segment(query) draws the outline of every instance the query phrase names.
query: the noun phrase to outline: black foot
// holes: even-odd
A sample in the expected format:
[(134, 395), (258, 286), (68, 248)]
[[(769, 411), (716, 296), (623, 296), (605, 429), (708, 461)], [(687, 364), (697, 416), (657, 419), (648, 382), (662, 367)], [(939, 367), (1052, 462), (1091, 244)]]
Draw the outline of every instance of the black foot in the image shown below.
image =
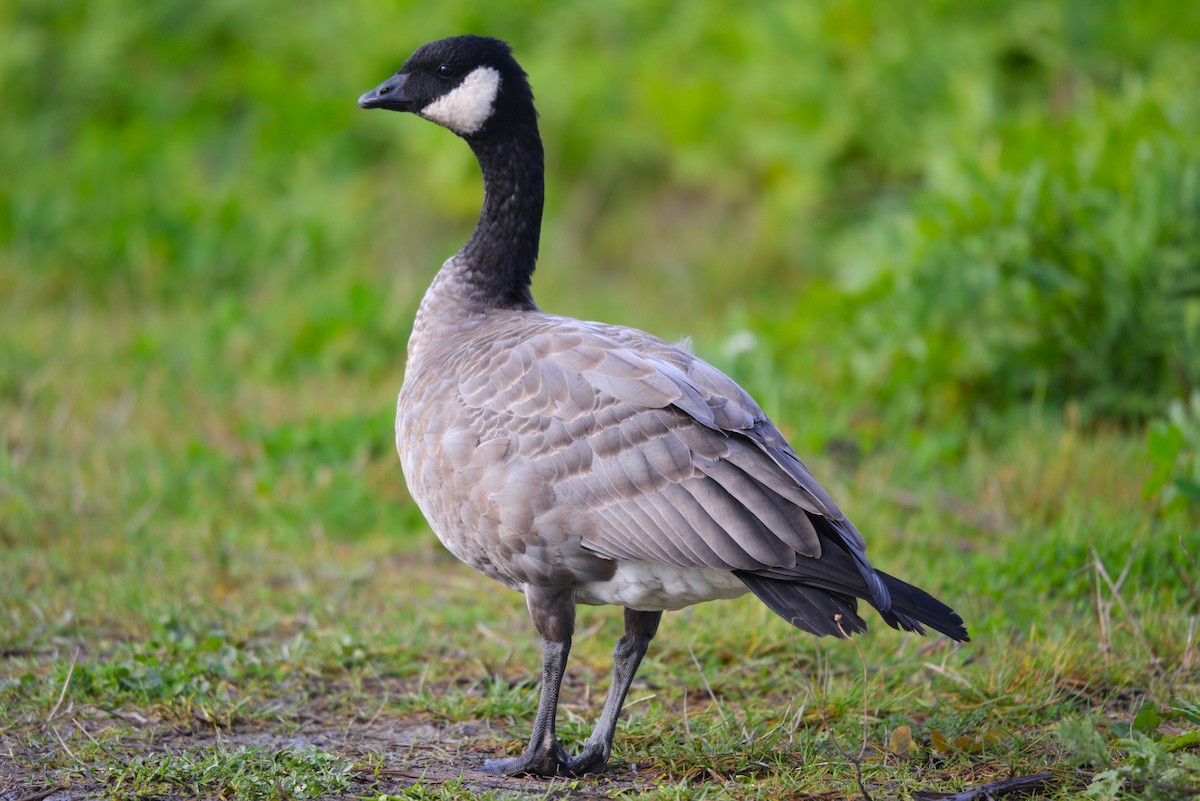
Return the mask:
[(568, 759), (564, 769), (565, 773), (572, 776), (581, 776), (588, 773), (599, 773), (604, 771), (607, 765), (609, 757), (607, 750), (600, 746), (594, 747), (589, 743), (579, 755)]
[(550, 777), (569, 773), (567, 766), (572, 759), (556, 740), (551, 748), (534, 749), (529, 748), (519, 757), (503, 759), (490, 759), (485, 761), (481, 769), (484, 772), (506, 776), (528, 775)]

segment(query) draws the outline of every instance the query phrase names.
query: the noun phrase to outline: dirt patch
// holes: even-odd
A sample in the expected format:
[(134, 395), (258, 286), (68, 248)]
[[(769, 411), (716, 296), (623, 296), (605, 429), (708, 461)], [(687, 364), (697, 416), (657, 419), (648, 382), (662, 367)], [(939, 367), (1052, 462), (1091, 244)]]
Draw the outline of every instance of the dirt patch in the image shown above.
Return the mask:
[[(350, 762), (350, 792), (337, 797), (350, 798), (399, 792), (414, 785), (437, 786), (453, 783), (475, 793), (488, 791), (513, 799), (532, 798), (607, 799), (617, 792), (653, 788), (653, 778), (628, 767), (615, 767), (605, 774), (580, 780), (495, 777), (478, 771), (485, 758), (492, 757), (498, 733), (485, 723), (440, 724), (416, 717), (381, 719), (334, 728), (320, 722), (286, 724), (276, 727), (247, 724), (224, 729), (199, 727), (190, 731), (149, 721), (131, 726), (129, 721), (100, 715), (78, 715), (24, 731), (0, 734), (0, 801), (73, 801), (108, 797), (108, 777), (114, 767), (154, 753), (184, 754), (218, 746), (226, 749), (259, 748), (269, 751), (314, 747)], [(155, 795), (160, 798), (186, 797)]]

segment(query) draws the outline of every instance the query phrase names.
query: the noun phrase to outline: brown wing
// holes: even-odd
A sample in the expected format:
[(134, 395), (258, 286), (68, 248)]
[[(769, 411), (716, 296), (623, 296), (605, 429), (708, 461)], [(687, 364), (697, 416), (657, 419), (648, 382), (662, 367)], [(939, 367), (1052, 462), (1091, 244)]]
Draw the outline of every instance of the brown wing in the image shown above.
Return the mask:
[(516, 341), (497, 339), (477, 355), (474, 376), (460, 385), (461, 400), (476, 420), (506, 440), (511, 469), (528, 469), (552, 486), (554, 505), (596, 523), (583, 528), (583, 547), (601, 557), (745, 571), (790, 571), (801, 560), (817, 560), (831, 543), (852, 555), (877, 606), (887, 607), (887, 592), (865, 559), (865, 542), (752, 399), (736, 383), (703, 361), (650, 335), (635, 330), (546, 316), (541, 324), (523, 325)]

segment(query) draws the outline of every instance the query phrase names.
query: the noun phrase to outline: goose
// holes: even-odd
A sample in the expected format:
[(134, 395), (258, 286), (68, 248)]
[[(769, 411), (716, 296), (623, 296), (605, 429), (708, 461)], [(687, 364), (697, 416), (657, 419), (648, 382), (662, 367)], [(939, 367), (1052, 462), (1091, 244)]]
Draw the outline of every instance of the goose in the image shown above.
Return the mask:
[[(482, 770), (500, 775), (575, 776), (605, 770), (626, 693), (665, 612), (750, 592), (791, 625), (819, 636), (846, 637), (867, 628), (856, 603), (863, 599), (892, 627), (923, 634), (925, 625), (959, 642), (970, 639), (959, 614), (927, 593), (871, 566), (864, 539), (754, 400), (737, 383), (692, 353), (638, 329), (562, 317), (540, 311), (531, 294), (544, 202), (544, 153), (530, 84), (507, 42), (468, 34), (420, 46), (393, 76), (358, 98), (360, 108), (409, 112), (443, 126), (465, 140), (477, 158), (484, 183), (483, 207), (471, 238), (439, 269), (416, 311), (397, 408), (395, 438), (408, 490), (439, 539), (454, 556), (487, 576), (521, 593), (542, 644), (542, 682), (531, 738), (519, 757), (485, 760)], [(556, 738), (555, 712), (573, 635), (577, 603), (624, 607), (624, 633), (615, 644), (612, 683), (596, 726), (579, 753), (571, 756)]]

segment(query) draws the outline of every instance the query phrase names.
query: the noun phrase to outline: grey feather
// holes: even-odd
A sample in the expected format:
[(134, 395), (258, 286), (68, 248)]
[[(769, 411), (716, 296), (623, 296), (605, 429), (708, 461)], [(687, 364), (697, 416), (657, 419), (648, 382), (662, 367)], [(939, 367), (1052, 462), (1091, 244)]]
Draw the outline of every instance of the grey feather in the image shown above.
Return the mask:
[[(417, 462), (440, 452), (451, 475), (461, 476), (496, 505), (514, 504), (515, 510), (488, 515), (484, 509), (457, 509), (438, 528), (469, 563), (477, 561), (478, 524), (486, 518), (505, 528), (525, 528), (527, 538), (538, 537), (535, 497), (546, 496), (541, 506), (566, 504), (588, 535), (562, 548), (582, 548), (602, 559), (658, 561), (679, 566), (745, 570), (792, 567), (798, 559), (820, 559), (823, 547), (809, 516), (842, 520), (838, 509), (754, 403), (733, 381), (695, 357), (645, 333), (534, 313), (472, 322), (464, 345), (424, 388), (439, 390), (436, 399), (421, 391), (425, 374), (419, 361), (410, 372), (401, 402), (416, 394), (442, 417), (459, 421), (443, 445), (427, 451), (423, 432), (411, 431), (423, 443), (401, 448)], [(861, 548), (856, 530), (830, 528), (853, 553)], [(885, 609), (886, 590), (863, 581), (877, 605)], [(522, 486), (499, 489), (506, 475), (521, 476)], [(455, 492), (452, 481), (442, 487), (427, 487), (429, 494)], [(527, 578), (514, 568), (506, 581), (517, 586)], [(445, 381), (447, 365), (462, 379), (456, 385)], [(491, 559), (493, 570), (506, 570)]]

